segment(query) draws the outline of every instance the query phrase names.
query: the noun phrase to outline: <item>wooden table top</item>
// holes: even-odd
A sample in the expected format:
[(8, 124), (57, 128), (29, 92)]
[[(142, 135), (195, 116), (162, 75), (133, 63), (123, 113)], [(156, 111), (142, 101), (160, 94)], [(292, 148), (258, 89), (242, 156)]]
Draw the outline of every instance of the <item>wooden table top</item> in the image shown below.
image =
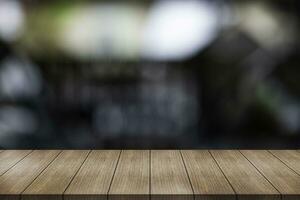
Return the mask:
[(0, 150), (0, 200), (36, 200), (41, 199), (50, 200), (90, 200), (113, 199), (202, 199), (208, 200), (249, 199), (287, 199), (300, 200), (300, 151), (296, 150), (178, 150), (44, 150)]

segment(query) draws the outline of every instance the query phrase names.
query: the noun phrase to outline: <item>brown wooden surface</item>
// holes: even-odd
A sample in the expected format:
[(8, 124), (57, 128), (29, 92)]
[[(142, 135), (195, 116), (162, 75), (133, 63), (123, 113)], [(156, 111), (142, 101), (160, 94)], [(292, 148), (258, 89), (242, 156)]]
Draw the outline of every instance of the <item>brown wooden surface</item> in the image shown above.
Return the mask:
[(300, 152), (296, 150), (210, 150), (116, 150), (33, 150), (0, 150), (0, 200), (87, 200), (120, 199), (191, 199), (211, 200), (244, 199), (250, 200), (263, 199), (271, 200), (278, 199), (296, 200), (300, 198)]
[(84, 150), (68, 150), (62, 152), (31, 184), (22, 194), (24, 200), (36, 198), (34, 199), (40, 199), (39, 195), (51, 196), (51, 199), (62, 200), (62, 194), (66, 189), (87, 156), (90, 151)]
[(284, 199), (300, 199), (300, 176), (290, 169), (278, 159), (271, 154), (267, 151), (263, 150), (258, 150), (256, 151), (241, 151), (248, 159), (272, 184), (282, 195)]
[(274, 150), (270, 151), (272, 154), (283, 162), (289, 167), (293, 170), (299, 175), (300, 175), (300, 166), (299, 162), (300, 158), (300, 152), (299, 152), (295, 150)]
[(159, 199), (163, 197), (165, 199), (193, 199), (193, 191), (181, 156), (180, 151), (176, 150), (152, 150), (151, 153), (151, 195), (152, 195), (151, 199), (155, 199), (155, 198)]
[(22, 151), (14, 150), (7, 150), (9, 151), (5, 151), (1, 153), (0, 154), (0, 177), (3, 174), (12, 167), (26, 156), (32, 151), (28, 150)]
[(23, 192), (46, 167), (59, 155), (60, 151), (56, 150), (45, 151), (37, 150), (31, 153), (9, 170), (0, 177), (0, 200), (13, 199), (19, 199), (19, 195)]
[(278, 192), (269, 182), (269, 181), (264, 178), (256, 169), (239, 151), (227, 150), (215, 150), (211, 152), (213, 156), (222, 170), (238, 196), (238, 199), (252, 199), (254, 195), (256, 199), (280, 199), (280, 196)]
[(181, 152), (187, 169), (188, 174), (190, 178), (193, 190), (195, 195), (195, 199), (203, 199), (204, 196), (207, 199), (221, 199), (228, 200), (226, 199), (235, 200), (235, 194), (231, 186), (213, 158), (209, 152), (205, 150), (185, 150)]
[(144, 150), (146, 151), (141, 151), (127, 150), (122, 152), (111, 186), (109, 193), (109, 199), (131, 199), (137, 196), (141, 199), (149, 199), (150, 190), (150, 173), (149, 169), (150, 165), (150, 151)]
[(75, 199), (78, 200), (95, 199), (99, 200), (103, 199), (107, 199), (107, 196), (109, 189), (115, 170), (120, 154), (120, 150), (93, 150), (90, 154), (80, 170), (75, 177), (67, 189), (65, 193), (65, 199), (71, 200)]

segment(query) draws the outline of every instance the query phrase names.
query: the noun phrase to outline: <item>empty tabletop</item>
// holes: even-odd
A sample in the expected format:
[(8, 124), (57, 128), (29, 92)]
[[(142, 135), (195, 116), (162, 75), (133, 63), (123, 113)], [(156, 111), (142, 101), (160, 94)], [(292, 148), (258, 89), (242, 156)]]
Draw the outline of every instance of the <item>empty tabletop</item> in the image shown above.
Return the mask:
[(251, 200), (262, 199), (273, 200), (282, 199), (293, 200), (300, 199), (300, 151), (295, 150), (162, 150), (0, 150), (0, 200), (80, 200), (129, 199), (180, 199), (225, 200), (234, 199)]

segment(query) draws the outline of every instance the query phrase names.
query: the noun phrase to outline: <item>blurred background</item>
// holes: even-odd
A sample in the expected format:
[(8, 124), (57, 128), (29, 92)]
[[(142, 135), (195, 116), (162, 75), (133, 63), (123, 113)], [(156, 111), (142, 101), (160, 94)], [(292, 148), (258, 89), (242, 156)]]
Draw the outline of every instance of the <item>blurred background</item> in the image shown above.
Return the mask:
[(296, 0), (156, 0), (125, 0), (121, 1), (63, 0), (42, 1), (34, 0), (0, 0), (0, 148), (110, 148), (140, 148), (300, 148), (300, 28), (300, 1)]

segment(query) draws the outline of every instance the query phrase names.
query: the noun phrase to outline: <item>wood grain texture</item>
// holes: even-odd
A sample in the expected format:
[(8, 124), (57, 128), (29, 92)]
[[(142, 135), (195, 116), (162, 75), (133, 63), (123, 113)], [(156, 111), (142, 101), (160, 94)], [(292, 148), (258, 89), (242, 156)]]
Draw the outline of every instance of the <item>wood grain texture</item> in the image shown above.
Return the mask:
[(119, 150), (93, 150), (89, 155), (85, 162), (79, 171), (76, 175), (64, 194), (64, 200), (96, 200), (107, 199), (107, 196), (114, 172), (119, 158), (120, 152)]
[(19, 196), (29, 185), (55, 158), (61, 151), (55, 150), (44, 151), (40, 150), (34, 151), (20, 162), (0, 177), (0, 200), (13, 199), (19, 199)]
[(151, 187), (150, 185), (151, 191), (151, 199), (193, 199), (193, 191), (184, 165), (181, 156), (180, 152), (176, 150), (152, 150), (151, 153)]
[(211, 152), (213, 156), (229, 181), (237, 195), (239, 199), (267, 199), (269, 200), (280, 199), (280, 195), (276, 189), (259, 173), (256, 169), (239, 151), (229, 150), (213, 150)]
[(205, 150), (183, 150), (182, 154), (191, 182), (195, 195), (195, 199), (218, 200), (232, 200), (236, 199), (235, 194), (233, 190), (215, 161), (209, 152)]
[(89, 152), (88, 150), (66, 150), (61, 153), (33, 182), (22, 194), (23, 197), (22, 200), (41, 200), (45, 199), (62, 200), (62, 195), (65, 190), (71, 181), (75, 174), (83, 163)]
[(128, 150), (124, 151), (114, 150), (67, 150), (63, 151), (57, 150), (44, 150), (26, 151), (7, 150), (0, 152), (0, 169), (3, 173), (0, 177), (0, 200), (88, 200), (117, 199), (185, 199), (218, 200), (233, 199), (246, 200), (263, 199), (272, 200), (276, 199), (293, 200), (300, 199), (300, 177), (299, 173), (300, 161), (300, 152), (296, 150), (274, 150), (270, 151), (264, 150), (255, 151), (247, 150), (240, 151), (236, 150), (215, 150), (211, 151), (203, 150), (151, 150)]
[(279, 160), (267, 151), (263, 150), (244, 150), (240, 152), (242, 152), (252, 164), (256, 166), (256, 167), (274, 186), (282, 195), (283, 199), (294, 199), (292, 200), (300, 199), (300, 176), (290, 169)]
[(7, 151), (2, 151), (0, 154), (0, 176), (2, 175), (8, 170), (12, 167), (18, 162), (26, 156), (31, 152), (33, 152), (30, 150), (5, 150)]
[(150, 151), (146, 150), (142, 151), (128, 150), (126, 151), (122, 151), (120, 158), (111, 186), (109, 193), (109, 199), (149, 199), (150, 193), (149, 188), (150, 190)]
[(292, 169), (299, 175), (300, 175), (300, 152), (299, 152), (295, 150), (271, 150), (270, 152), (279, 159)]

